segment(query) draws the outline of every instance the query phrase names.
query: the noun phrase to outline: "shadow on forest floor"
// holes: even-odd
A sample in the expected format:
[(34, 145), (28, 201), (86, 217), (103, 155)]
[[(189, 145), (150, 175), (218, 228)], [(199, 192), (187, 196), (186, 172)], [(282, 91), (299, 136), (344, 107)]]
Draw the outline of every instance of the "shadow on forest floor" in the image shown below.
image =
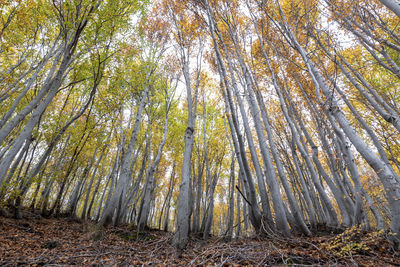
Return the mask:
[(350, 229), (338, 235), (328, 235), (309, 238), (297, 237), (289, 240), (277, 239), (240, 239), (226, 242), (218, 238), (211, 238), (206, 242), (199, 239), (192, 239), (187, 248), (178, 257), (170, 242), (173, 234), (154, 230), (138, 233), (127, 226), (103, 228), (91, 223), (81, 223), (65, 218), (41, 218), (25, 212), (25, 217), (22, 221), (0, 216), (0, 266), (29, 265), (77, 265), (106, 266), (115, 265), (122, 266), (126, 265), (187, 266), (288, 266), (310, 266), (400, 266), (400, 258), (398, 253), (393, 251), (383, 232), (364, 232), (357, 229)]

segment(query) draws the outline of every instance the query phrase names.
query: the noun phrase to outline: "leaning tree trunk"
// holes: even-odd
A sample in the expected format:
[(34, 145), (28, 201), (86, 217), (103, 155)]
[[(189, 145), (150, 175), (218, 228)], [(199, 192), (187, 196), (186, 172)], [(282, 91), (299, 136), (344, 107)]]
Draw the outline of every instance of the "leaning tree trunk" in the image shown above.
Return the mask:
[[(380, 179), (384, 187), (391, 214), (391, 230), (398, 235), (400, 234), (400, 188), (398, 175), (389, 168), (381, 158), (374, 153), (371, 149), (363, 140), (347, 119), (341, 109), (335, 96), (331, 91), (326, 81), (318, 70), (311, 61), (307, 53), (299, 43), (285, 20), (285, 29), (286, 33), (301, 56), (303, 60), (308, 66), (310, 75), (314, 77), (313, 81), (317, 87), (321, 89), (326, 98), (330, 100), (331, 106), (328, 111), (336, 120), (346, 135), (357, 150), (376, 173)], [(400, 244), (400, 239), (397, 235), (392, 237), (396, 245)], [(284, 20), (283, 11), (281, 14)]]
[[(81, 214), (81, 218), (82, 220), (86, 220), (87, 216), (87, 207), (90, 195), (90, 191), (91, 193), (93, 183), (96, 176), (97, 171), (104, 155), (107, 149), (107, 145), (103, 148), (103, 150), (95, 166), (89, 183), (86, 190), (86, 195), (84, 203)], [(105, 143), (107, 144), (107, 142)]]
[(234, 203), (235, 173), (235, 156), (232, 148), (231, 165), (230, 175), (229, 184), (229, 191), (228, 195), (229, 201), (228, 208), (227, 229), (225, 235), (225, 239), (228, 241), (232, 239), (233, 232), (234, 212)]
[(114, 192), (110, 200), (107, 204), (103, 211), (100, 221), (101, 224), (106, 225), (110, 224), (112, 221), (114, 213), (121, 206), (124, 201), (130, 178), (130, 169), (131, 159), (138, 134), (139, 133), (143, 110), (146, 102), (148, 93), (150, 89), (150, 85), (146, 85), (143, 91), (137, 112), (135, 122), (127, 150), (126, 150), (121, 159), (120, 176), (118, 181)]
[[(210, 31), (214, 45), (214, 49), (217, 56), (217, 61), (221, 79), (224, 83), (226, 91), (223, 89), (227, 112), (232, 116), (228, 116), (228, 120), (232, 134), (232, 138), (235, 148), (235, 152), (237, 156), (240, 168), (241, 175), (240, 176), (243, 180), (245, 192), (248, 197), (250, 213), (250, 220), (257, 231), (263, 230), (265, 229), (261, 229), (262, 225), (262, 216), (258, 207), (255, 187), (248, 164), (244, 147), (244, 143), (240, 132), (236, 114), (232, 99), (230, 86), (228, 82), (227, 74), (218, 45), (214, 32), (214, 26), (208, 1), (206, 1), (207, 13), (208, 14)], [(273, 221), (269, 222), (271, 228), (273, 225)]]
[(137, 227), (139, 231), (143, 230), (147, 223), (148, 218), (150, 209), (150, 203), (152, 198), (152, 194), (155, 186), (154, 177), (158, 167), (161, 158), (162, 152), (166, 142), (168, 129), (168, 124), (170, 105), (170, 100), (166, 99), (166, 112), (164, 124), (163, 138), (159, 147), (155, 158), (150, 168), (147, 173), (147, 177), (142, 200), (141, 208), (138, 216)]
[[(172, 170), (171, 175), (169, 180), (168, 191), (163, 203), (160, 214), (158, 224), (158, 228), (159, 230), (164, 229), (166, 232), (165, 227), (161, 228), (161, 222), (163, 217), (164, 211), (165, 208), (166, 210), (164, 217), (166, 221), (167, 220), (168, 220), (167, 214), (169, 213), (170, 198), (171, 198), (174, 185), (175, 177), (175, 172), (176, 162), (175, 159), (172, 166)], [(164, 227), (165, 225), (165, 220), (164, 222)]]

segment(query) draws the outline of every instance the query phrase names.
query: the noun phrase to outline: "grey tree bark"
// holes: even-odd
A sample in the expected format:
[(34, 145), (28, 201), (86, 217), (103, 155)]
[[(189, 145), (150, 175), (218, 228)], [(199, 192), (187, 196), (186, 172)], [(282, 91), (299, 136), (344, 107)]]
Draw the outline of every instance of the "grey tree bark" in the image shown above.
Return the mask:
[[(218, 69), (225, 88), (223, 88), (223, 94), (225, 98), (226, 109), (229, 115), (228, 120), (230, 127), (233, 141), (240, 168), (241, 175), (240, 176), (243, 181), (245, 191), (248, 198), (250, 211), (250, 220), (257, 231), (265, 231), (265, 229), (261, 229), (262, 225), (262, 216), (258, 207), (256, 197), (256, 191), (248, 164), (243, 141), (239, 128), (236, 114), (231, 94), (231, 91), (227, 76), (227, 72), (225, 68), (215, 35), (214, 30), (214, 24), (208, 1), (206, 1), (206, 6), (210, 32), (213, 40), (214, 47), (217, 57)], [(273, 221), (269, 219), (268, 222), (269, 229), (274, 227)]]
[[(135, 118), (135, 122), (128, 146), (127, 150), (126, 150), (121, 159), (121, 166), (119, 172), (119, 179), (116, 185), (115, 191), (114, 191), (110, 200), (107, 204), (103, 211), (100, 221), (101, 224), (106, 225), (110, 224), (113, 220), (113, 216), (123, 202), (129, 184), (130, 176), (130, 169), (131, 159), (138, 134), (140, 129), (140, 125), (142, 120), (142, 115), (143, 111), (147, 98), (150, 88), (148, 84), (143, 90), (137, 112)], [(147, 73), (148, 77), (152, 73)]]
[(165, 101), (166, 108), (166, 112), (163, 130), (163, 138), (158, 148), (156, 156), (151, 165), (150, 169), (148, 169), (146, 176), (146, 182), (144, 188), (144, 194), (142, 199), (141, 208), (139, 212), (137, 223), (137, 227), (139, 231), (143, 230), (146, 225), (147, 227), (147, 222), (149, 214), (151, 201), (155, 184), (154, 176), (157, 171), (158, 166), (161, 158), (163, 149), (165, 145), (167, 137), (169, 116), (170, 107), (172, 99), (168, 94), (167, 90), (165, 90), (167, 95)]
[(86, 195), (82, 210), (81, 214), (81, 218), (82, 220), (86, 220), (87, 216), (87, 209), (88, 203), (94, 180), (96, 176), (97, 171), (104, 155), (108, 147), (106, 144), (102, 150), (102, 151), (99, 158), (98, 159), (93, 171), (91, 177), (89, 184), (87, 186), (86, 191)]
[[(192, 91), (193, 87), (190, 71), (190, 54), (184, 46), (184, 43), (181, 30), (179, 31), (180, 45), (180, 55), (182, 67), (182, 70), (185, 82), (188, 113), (187, 127), (184, 136), (184, 152), (182, 166), (181, 179), (177, 209), (176, 226), (173, 241), (174, 246), (179, 250), (186, 247), (188, 241), (190, 224), (190, 217), (192, 210), (192, 191), (191, 162), (193, 146), (193, 136), (195, 129), (196, 110), (197, 94), (199, 86), (202, 55), (202, 46), (200, 42), (199, 52), (197, 56), (197, 63), (196, 78), (194, 87), (195, 91), (195, 105), (193, 105)], [(174, 23), (176, 24), (179, 22), (174, 17)], [(179, 29), (178, 25), (176, 28)]]
[[(336, 98), (332, 93), (326, 81), (310, 59), (303, 47), (299, 43), (287, 23), (281, 10), (281, 15), (285, 28), (284, 30), (292, 44), (299, 53), (308, 67), (310, 74), (314, 77), (313, 81), (316, 87), (320, 88), (323, 93), (330, 102), (329, 112), (336, 120), (346, 135), (358, 151), (366, 161), (374, 170), (380, 179), (385, 189), (387, 199), (390, 207), (391, 215), (391, 230), (395, 233), (400, 234), (400, 186), (398, 182), (399, 179), (396, 173), (393, 172), (391, 168), (387, 166), (383, 160), (373, 152), (369, 146), (364, 142), (350, 123), (341, 110)], [(399, 237), (392, 237), (397, 246), (400, 242)]]

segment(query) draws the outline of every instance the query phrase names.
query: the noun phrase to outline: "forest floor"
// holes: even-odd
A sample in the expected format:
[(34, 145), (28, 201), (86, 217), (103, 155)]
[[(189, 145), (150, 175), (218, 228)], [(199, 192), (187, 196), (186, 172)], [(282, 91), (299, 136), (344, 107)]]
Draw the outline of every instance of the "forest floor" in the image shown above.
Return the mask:
[(154, 230), (138, 233), (127, 226), (102, 228), (95, 224), (76, 221), (64, 218), (43, 218), (38, 215), (25, 212), (25, 219), (17, 220), (0, 216), (0, 266), (14, 266), (18, 265), (41, 266), (85, 265), (98, 266), (146, 266), (150, 265), (161, 266), (335, 266), (400, 266), (400, 258), (398, 252), (393, 251), (383, 232), (368, 233), (353, 229), (338, 235), (326, 234), (320, 232), (318, 237), (307, 238), (299, 237), (284, 240), (280, 238), (258, 239), (254, 238), (240, 239), (227, 242), (220, 238), (213, 237), (206, 241), (195, 238), (191, 239), (187, 248), (178, 255), (171, 245), (172, 233)]

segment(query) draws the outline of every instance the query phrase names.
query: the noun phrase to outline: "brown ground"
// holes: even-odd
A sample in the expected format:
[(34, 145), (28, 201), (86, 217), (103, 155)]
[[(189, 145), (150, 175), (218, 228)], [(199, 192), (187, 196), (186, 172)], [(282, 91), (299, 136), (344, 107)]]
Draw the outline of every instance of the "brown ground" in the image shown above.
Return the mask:
[(223, 239), (212, 238), (207, 242), (197, 239), (191, 240), (187, 249), (178, 255), (170, 244), (173, 235), (160, 231), (150, 231), (138, 234), (127, 227), (110, 227), (104, 230), (93, 224), (84, 224), (66, 219), (43, 218), (32, 214), (25, 214), (28, 218), (20, 220), (0, 217), (0, 266), (35, 265), (61, 266), (59, 265), (126, 266), (130, 265), (137, 266), (147, 265), (166, 266), (284, 266), (290, 265), (295, 266), (400, 266), (400, 259), (399, 254), (391, 249), (389, 243), (384, 239), (385, 233), (366, 233), (354, 230), (338, 236), (329, 236), (283, 240), (278, 238), (265, 240), (247, 239), (242, 239), (224, 243)]

